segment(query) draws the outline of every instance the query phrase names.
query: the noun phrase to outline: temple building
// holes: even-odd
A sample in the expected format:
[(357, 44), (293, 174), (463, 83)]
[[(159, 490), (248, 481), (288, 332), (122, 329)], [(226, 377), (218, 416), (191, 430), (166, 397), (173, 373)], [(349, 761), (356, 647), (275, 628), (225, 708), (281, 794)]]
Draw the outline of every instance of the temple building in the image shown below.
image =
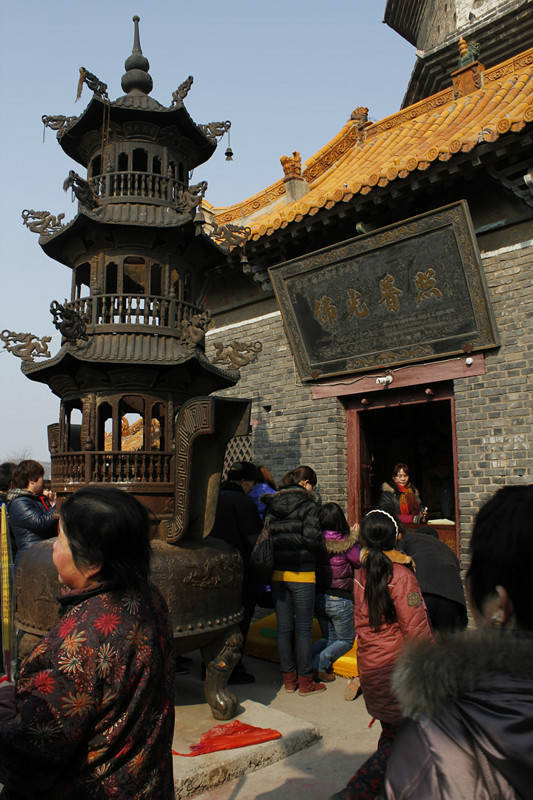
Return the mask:
[(342, 128), (319, 151), (303, 162), (298, 151), (281, 157), (281, 169), (270, 186), (227, 208), (201, 203), (204, 232), (229, 224), (250, 228), (249, 238), (208, 274), (205, 302), (216, 323), (206, 334), (206, 354), (216, 363), (241, 368), (239, 385), (221, 394), (253, 398), (252, 431), (243, 450), (258, 464), (266, 464), (276, 477), (302, 462), (317, 469), (321, 498), (346, 503), (352, 522), (374, 503), (395, 462), (406, 462), (443, 540), (465, 555), (473, 518), (482, 501), (502, 484), (531, 481), (533, 458), (533, 419), (531, 408), (533, 349), (533, 49), (528, 49), (533, 25), (531, 2), (400, 2), (388, 0), (384, 20), (417, 47), (417, 61), (401, 110), (383, 120), (372, 120), (371, 104), (360, 85)]

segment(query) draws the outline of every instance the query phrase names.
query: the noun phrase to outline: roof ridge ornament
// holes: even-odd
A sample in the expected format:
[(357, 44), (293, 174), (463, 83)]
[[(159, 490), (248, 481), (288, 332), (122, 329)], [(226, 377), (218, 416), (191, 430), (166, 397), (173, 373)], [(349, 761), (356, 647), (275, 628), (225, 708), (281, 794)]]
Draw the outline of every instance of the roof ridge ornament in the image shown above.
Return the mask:
[(150, 66), (148, 59), (143, 55), (140, 42), (139, 27), (140, 16), (136, 15), (132, 18), (134, 25), (134, 39), (133, 43), (132, 54), (126, 59), (124, 64), (126, 71), (121, 80), (121, 87), (126, 94), (135, 93), (149, 94), (153, 87), (153, 81), (148, 71)]
[(454, 94), (455, 99), (466, 95), (483, 87), (483, 73), (485, 69), (484, 65), (478, 60), (480, 49), (480, 45), (474, 42), (467, 44), (466, 40), (461, 36), (458, 41), (459, 52), (458, 67), (452, 74), (452, 78)]
[(51, 354), (49, 350), (48, 345), (52, 338), (51, 336), (38, 337), (34, 334), (30, 333), (19, 333), (5, 329), (0, 333), (0, 337), (6, 350), (25, 362), (34, 362), (35, 357), (50, 358)]
[(60, 140), (66, 130), (79, 117), (75, 116), (55, 115), (43, 115), (41, 119), (43, 124), (43, 141), (44, 143), (45, 133), (47, 127), (53, 130), (57, 131), (57, 139)]
[(231, 127), (231, 123), (230, 119), (225, 121), (215, 121), (205, 124), (199, 124), (198, 126), (202, 133), (215, 141), (229, 131)]
[(79, 70), (80, 75), (77, 87), (76, 102), (80, 99), (84, 83), (98, 96), (107, 100), (109, 99), (107, 91), (107, 84), (102, 81), (94, 74), (89, 71), (84, 67), (80, 67)]
[(190, 75), (183, 81), (172, 94), (172, 106), (181, 105), (186, 97), (194, 81), (194, 77)]
[(80, 204), (90, 210), (94, 210), (98, 205), (98, 200), (93, 191), (88, 181), (82, 178), (74, 170), (70, 170), (68, 175), (63, 184), (63, 190), (67, 191), (70, 187), (72, 191), (72, 200), (74, 200), (74, 196), (77, 198)]
[(480, 44), (476, 42), (467, 43), (465, 39), (461, 36), (458, 41), (459, 53), (458, 68), (460, 68), (476, 61), (478, 58), (480, 51)]
[(46, 210), (42, 211), (36, 211), (32, 209), (24, 209), (21, 214), (23, 221), (23, 225), (27, 227), (32, 232), (42, 235), (50, 236), (56, 233), (64, 227), (62, 221), (65, 217), (65, 213), (54, 215), (50, 212)]
[(282, 155), (280, 158), (280, 162), (282, 166), (284, 174), (284, 181), (290, 180), (295, 178), (299, 180), (303, 179), (302, 174), (300, 151), (293, 151), (292, 156)]

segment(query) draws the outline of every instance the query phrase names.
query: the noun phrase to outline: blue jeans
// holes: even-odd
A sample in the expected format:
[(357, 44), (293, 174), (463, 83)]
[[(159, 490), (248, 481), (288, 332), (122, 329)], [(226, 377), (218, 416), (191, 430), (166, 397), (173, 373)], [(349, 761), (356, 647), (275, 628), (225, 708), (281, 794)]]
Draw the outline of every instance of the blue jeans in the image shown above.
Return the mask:
[[(312, 676), (312, 626), (314, 613), (315, 583), (307, 583), (272, 581), (272, 593), (277, 620), (277, 645), (282, 673), (291, 672), (296, 669), (300, 676)], [(292, 650), (294, 641), (296, 653)]]
[(346, 653), (352, 648), (355, 636), (354, 623), (354, 605), (353, 600), (322, 593), (318, 593), (316, 601), (316, 612), (322, 633), (322, 638), (313, 645), (312, 651), (314, 668), (320, 671), (326, 671), (334, 661)]

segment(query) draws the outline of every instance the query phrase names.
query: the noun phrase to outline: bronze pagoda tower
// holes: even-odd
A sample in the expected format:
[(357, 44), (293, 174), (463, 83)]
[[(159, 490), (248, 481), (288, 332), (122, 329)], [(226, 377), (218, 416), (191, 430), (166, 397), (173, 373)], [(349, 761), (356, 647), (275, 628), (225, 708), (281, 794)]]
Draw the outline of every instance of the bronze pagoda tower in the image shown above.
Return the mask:
[[(196, 125), (182, 103), (194, 79), (188, 77), (173, 94), (169, 108), (149, 96), (153, 83), (139, 42), (138, 17), (134, 17), (134, 43), (122, 81), (124, 95), (110, 102), (106, 84), (81, 67), (79, 93), (86, 83), (95, 94), (80, 117), (43, 117), (44, 124), (54, 129), (63, 151), (88, 171), (85, 179), (72, 170), (63, 184), (78, 198), (78, 213), (68, 225), (48, 212), (23, 211), (24, 223), (38, 234), (44, 253), (72, 269), (71, 298), (62, 304), (54, 300), (50, 308), (63, 340), (58, 354), (43, 362), (32, 361), (35, 336), (3, 333), (14, 338), (26, 377), (47, 384), (61, 400), (59, 423), (48, 426), (53, 488), (60, 499), (87, 484), (112, 484), (132, 493), (153, 511), (151, 577), (165, 595), (178, 654), (200, 648), (206, 667), (205, 695), (215, 717), (226, 720), (236, 712), (238, 698), (225, 686), (241, 651), (242, 637), (237, 624), (242, 617), (242, 563), (237, 550), (211, 536), (226, 445), (231, 436), (249, 433), (250, 401), (210, 396), (212, 392), (234, 386), (240, 373), (212, 364), (204, 354), (204, 338), (210, 315), (200, 306), (210, 271), (226, 265), (230, 249), (240, 253), (250, 229), (209, 225), (198, 208), (206, 188), (205, 181), (191, 187), (189, 180), (192, 170), (209, 159), (230, 122)], [(44, 540), (23, 554), (17, 569), (18, 602), (16, 620), (23, 653), (57, 621), (57, 580), (50, 540)], [(47, 337), (37, 341), (37, 355), (45, 355)], [(132, 431), (126, 417), (137, 416)], [(72, 422), (77, 413), (82, 424)]]
[[(140, 47), (138, 17), (134, 17), (134, 42), (121, 83), (124, 95), (110, 102), (105, 84), (81, 67), (79, 93), (85, 82), (95, 93), (80, 117), (43, 117), (44, 124), (56, 129), (58, 142), (66, 154), (88, 171), (86, 179), (71, 171), (63, 187), (71, 187), (78, 200), (78, 213), (69, 224), (37, 228), (44, 253), (72, 269), (71, 298), (66, 304), (52, 303), (51, 311), (63, 337), (60, 351), (46, 362), (23, 361), (23, 370), (30, 379), (44, 383), (61, 399), (59, 424), (49, 426), (53, 490), (61, 497), (88, 483), (115, 483), (131, 490), (163, 520), (172, 514), (175, 477), (174, 416), (186, 400), (234, 385), (239, 373), (212, 365), (204, 355), (203, 340), (209, 317), (200, 305), (209, 270), (224, 262), (228, 249), (203, 232), (203, 214), (195, 214), (208, 184), (189, 185), (189, 175), (215, 152), (218, 137), (228, 129), (230, 122), (196, 125), (183, 104), (193, 80), (191, 76), (175, 91), (169, 108), (149, 96), (153, 86), (148, 62)], [(135, 444), (129, 444), (127, 414), (137, 416)]]

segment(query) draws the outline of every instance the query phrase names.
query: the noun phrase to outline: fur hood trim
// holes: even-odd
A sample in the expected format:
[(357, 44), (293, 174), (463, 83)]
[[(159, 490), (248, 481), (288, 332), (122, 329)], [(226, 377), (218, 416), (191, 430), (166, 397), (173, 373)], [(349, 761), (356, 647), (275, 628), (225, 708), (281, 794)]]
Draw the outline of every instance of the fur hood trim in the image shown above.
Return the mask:
[(395, 490), (393, 486), (387, 482), (383, 482), (381, 488), (382, 492), (396, 493), (395, 492)]
[(316, 503), (318, 502), (315, 494), (311, 491), (309, 491), (298, 485), (292, 485), (278, 490), (276, 493), (272, 494), (263, 495), (262, 498), (264, 502), (269, 502), (277, 496), (293, 494), (301, 495), (306, 498)]
[(26, 489), (13, 488), (8, 490), (7, 495), (7, 502), (10, 503), (15, 499), (19, 497), (30, 497), (34, 499), (39, 500), (38, 496), (32, 492)]
[(392, 683), (393, 689), (406, 715), (415, 719), (422, 717), (437, 718), (452, 703), (458, 700), (462, 694), (475, 692), (499, 675), (505, 681), (517, 680), (531, 683), (533, 675), (533, 631), (492, 630), (467, 631), (432, 643), (428, 640), (416, 640), (406, 646), (394, 672)]
[[(412, 557), (400, 551), (393, 549), (394, 550), (382, 551), (393, 563), (402, 564), (410, 568), (416, 573), (415, 563)], [(365, 566), (370, 550), (368, 547), (363, 547), (360, 555), (361, 565)]]
[(336, 555), (346, 553), (353, 547), (359, 544), (357, 534), (351, 531), (350, 534), (341, 539), (332, 539), (323, 537), (327, 553)]

